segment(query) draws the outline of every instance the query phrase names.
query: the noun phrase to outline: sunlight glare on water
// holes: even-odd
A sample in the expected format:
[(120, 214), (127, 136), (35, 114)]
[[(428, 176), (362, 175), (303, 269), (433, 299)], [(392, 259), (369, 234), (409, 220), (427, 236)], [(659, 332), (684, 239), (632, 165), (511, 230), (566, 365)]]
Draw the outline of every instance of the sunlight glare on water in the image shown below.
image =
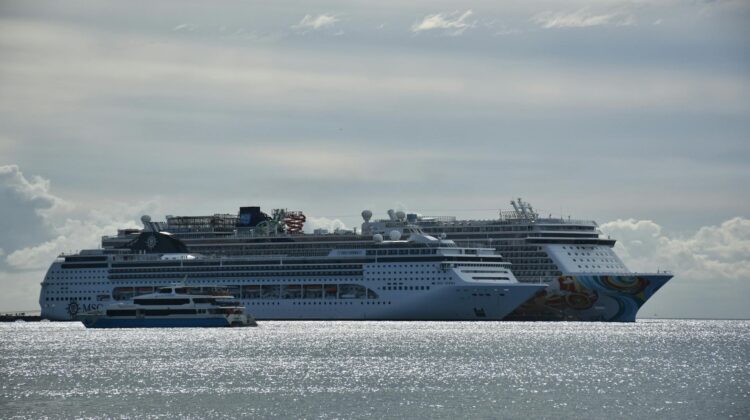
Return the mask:
[(681, 418), (750, 418), (750, 321), (645, 320), (630, 324), (598, 323), (432, 322), (262, 322), (259, 328), (229, 329), (169, 329), (87, 330), (77, 323), (16, 323), (0, 325), (0, 418), (80, 417), (292, 417), (299, 418), (408, 417), (450, 418), (461, 417), (539, 418), (610, 417)]

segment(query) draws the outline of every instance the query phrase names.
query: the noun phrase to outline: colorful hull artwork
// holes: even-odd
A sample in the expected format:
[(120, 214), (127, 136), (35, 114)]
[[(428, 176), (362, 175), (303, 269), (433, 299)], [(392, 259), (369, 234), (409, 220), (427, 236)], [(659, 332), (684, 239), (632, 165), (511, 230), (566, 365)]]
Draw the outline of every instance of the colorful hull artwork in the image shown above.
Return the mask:
[(672, 278), (672, 274), (646, 274), (642, 275), (595, 275), (561, 276), (547, 288), (522, 305), (505, 318), (505, 320), (520, 321), (557, 321), (561, 320), (584, 321), (635, 322), (638, 310), (651, 296)]

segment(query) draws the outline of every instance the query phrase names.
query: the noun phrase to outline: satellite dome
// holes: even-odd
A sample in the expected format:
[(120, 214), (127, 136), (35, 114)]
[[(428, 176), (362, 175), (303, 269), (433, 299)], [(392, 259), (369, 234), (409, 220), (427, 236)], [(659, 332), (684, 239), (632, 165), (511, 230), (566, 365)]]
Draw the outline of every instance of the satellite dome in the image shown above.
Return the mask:
[(439, 235), (440, 239), (445, 239), (447, 236), (445, 232), (444, 232)]
[(151, 217), (147, 215), (142, 215), (140, 219), (142, 223), (144, 223), (145, 224), (150, 222), (151, 221)]
[(389, 235), (391, 240), (394, 241), (396, 241), (400, 239), (401, 237), (401, 232), (397, 230), (392, 230)]
[(405, 220), (406, 216), (405, 212), (400, 210), (396, 212), (396, 216), (398, 220), (403, 221)]
[(383, 240), (383, 236), (380, 234), (374, 234), (373, 236), (373, 240), (378, 243), (382, 242)]
[(372, 216), (372, 212), (369, 210), (363, 210), (361, 213), (361, 215), (365, 222), (369, 222)]

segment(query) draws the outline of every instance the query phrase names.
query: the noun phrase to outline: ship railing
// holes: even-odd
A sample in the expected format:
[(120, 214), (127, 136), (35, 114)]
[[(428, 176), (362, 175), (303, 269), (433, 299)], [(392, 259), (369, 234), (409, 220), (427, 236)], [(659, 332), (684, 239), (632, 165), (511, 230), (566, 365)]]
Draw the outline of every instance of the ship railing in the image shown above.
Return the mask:
[(595, 272), (591, 271), (585, 272), (587, 271), (578, 272), (567, 274), (563, 274), (554, 278), (561, 277), (584, 275), (588, 275), (611, 276), (645, 276), (657, 274), (666, 274), (673, 275), (674, 273), (669, 270), (658, 269), (657, 271), (653, 272), (644, 272), (622, 271), (597, 271)]
[(597, 222), (590, 220), (582, 219), (560, 218), (537, 218), (534, 223), (541, 224), (547, 223), (552, 224), (562, 224), (591, 225), (598, 226)]
[[(520, 216), (507, 216), (501, 215), (499, 221), (506, 222), (524, 223), (545, 224), (561, 224), (566, 225), (570, 224), (583, 225), (589, 225), (598, 226), (597, 222), (592, 220), (582, 219), (558, 218), (551, 218), (547, 217), (539, 218), (535, 218)], [(446, 222), (442, 223), (442, 226), (465, 226), (477, 223), (486, 223), (497, 222), (498, 219), (469, 219), (471, 220), (466, 220)]]

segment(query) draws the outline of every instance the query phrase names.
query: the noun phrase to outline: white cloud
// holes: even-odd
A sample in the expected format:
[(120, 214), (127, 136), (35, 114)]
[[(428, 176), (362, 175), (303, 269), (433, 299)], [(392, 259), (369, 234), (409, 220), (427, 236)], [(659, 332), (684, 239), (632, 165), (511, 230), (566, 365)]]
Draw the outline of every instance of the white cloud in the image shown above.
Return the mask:
[(718, 226), (703, 226), (691, 236), (683, 238), (675, 238), (663, 233), (661, 226), (651, 221), (627, 219), (606, 223), (601, 226), (602, 231), (617, 239), (616, 251), (632, 269), (640, 271), (653, 270), (655, 264), (673, 270), (679, 277), (694, 280), (722, 278), (739, 281), (750, 277), (750, 219), (738, 217), (726, 221)]
[(470, 9), (462, 13), (457, 11), (452, 13), (440, 13), (428, 15), (421, 21), (416, 23), (412, 26), (411, 31), (416, 33), (424, 31), (437, 30), (442, 30), (452, 35), (460, 35), (467, 29), (474, 27), (476, 23), (465, 21), (474, 13)]
[(193, 32), (197, 27), (198, 26), (193, 24), (187, 23), (181, 23), (183, 24), (176, 25), (172, 30), (176, 32), (180, 31), (184, 31)]
[(53, 227), (53, 231), (56, 235), (54, 238), (36, 245), (16, 250), (8, 255), (6, 259), (9, 267), (16, 270), (36, 270), (48, 267), (56, 256), (62, 252), (71, 253), (84, 248), (98, 248), (102, 236), (115, 234), (118, 228), (131, 227), (137, 227), (133, 221), (124, 221), (120, 223), (100, 223), (103, 221), (95, 221), (91, 223), (86, 220), (67, 219), (62, 225)]
[(573, 12), (554, 12), (548, 11), (540, 13), (531, 18), (531, 21), (546, 29), (555, 28), (577, 28), (607, 25), (624, 26), (633, 25), (636, 19), (632, 13), (624, 11), (620, 11), (598, 14), (591, 12), (588, 9), (584, 8)]
[(336, 15), (330, 14), (322, 14), (315, 16), (307, 14), (301, 20), (298, 24), (292, 26), (293, 29), (302, 30), (302, 31), (311, 30), (318, 30), (324, 28), (331, 27), (341, 20)]
[(671, 270), (675, 276), (663, 291), (654, 296), (655, 303), (648, 303), (652, 309), (659, 307), (674, 316), (719, 316), (745, 317), (750, 316), (745, 300), (750, 296), (750, 257), (750, 218), (736, 217), (715, 226), (705, 226), (685, 237), (674, 237), (665, 233), (660, 225), (648, 220), (616, 220), (602, 225), (600, 230), (618, 240), (614, 249), (632, 271), (653, 271), (658, 268)]
[(49, 192), (50, 185), (49, 181), (37, 176), (27, 179), (16, 164), (0, 166), (0, 220), (0, 246), (8, 253), (20, 247), (27, 246), (49, 239), (50, 235), (47, 220), (50, 214), (69, 208), (69, 204)]
[(309, 216), (304, 224), (303, 229), (305, 233), (312, 233), (316, 229), (325, 229), (329, 231), (329, 232), (333, 232), (338, 229), (346, 229), (346, 225), (342, 221), (338, 219), (322, 217), (315, 217)]
[(136, 226), (135, 222), (139, 215), (156, 207), (155, 202), (139, 203), (133, 206), (121, 203), (99, 204), (97, 208), (91, 208), (64, 200), (51, 192), (50, 181), (37, 176), (27, 179), (17, 165), (0, 166), (0, 210), (2, 215), (0, 229), (4, 233), (0, 237), (0, 249), (4, 250), (0, 257), (0, 271), (6, 270), (15, 271), (36, 270), (45, 269), (60, 252), (73, 251), (85, 248), (97, 247), (102, 235), (115, 233), (118, 228)]
[(63, 200), (49, 193), (50, 182), (38, 176), (33, 176), (30, 180), (25, 177), (17, 165), (4, 165), (0, 167), (0, 185), (3, 188), (4, 194), (14, 193), (21, 200), (34, 203), (38, 206), (36, 210), (40, 212), (44, 209), (50, 209), (64, 204)]

